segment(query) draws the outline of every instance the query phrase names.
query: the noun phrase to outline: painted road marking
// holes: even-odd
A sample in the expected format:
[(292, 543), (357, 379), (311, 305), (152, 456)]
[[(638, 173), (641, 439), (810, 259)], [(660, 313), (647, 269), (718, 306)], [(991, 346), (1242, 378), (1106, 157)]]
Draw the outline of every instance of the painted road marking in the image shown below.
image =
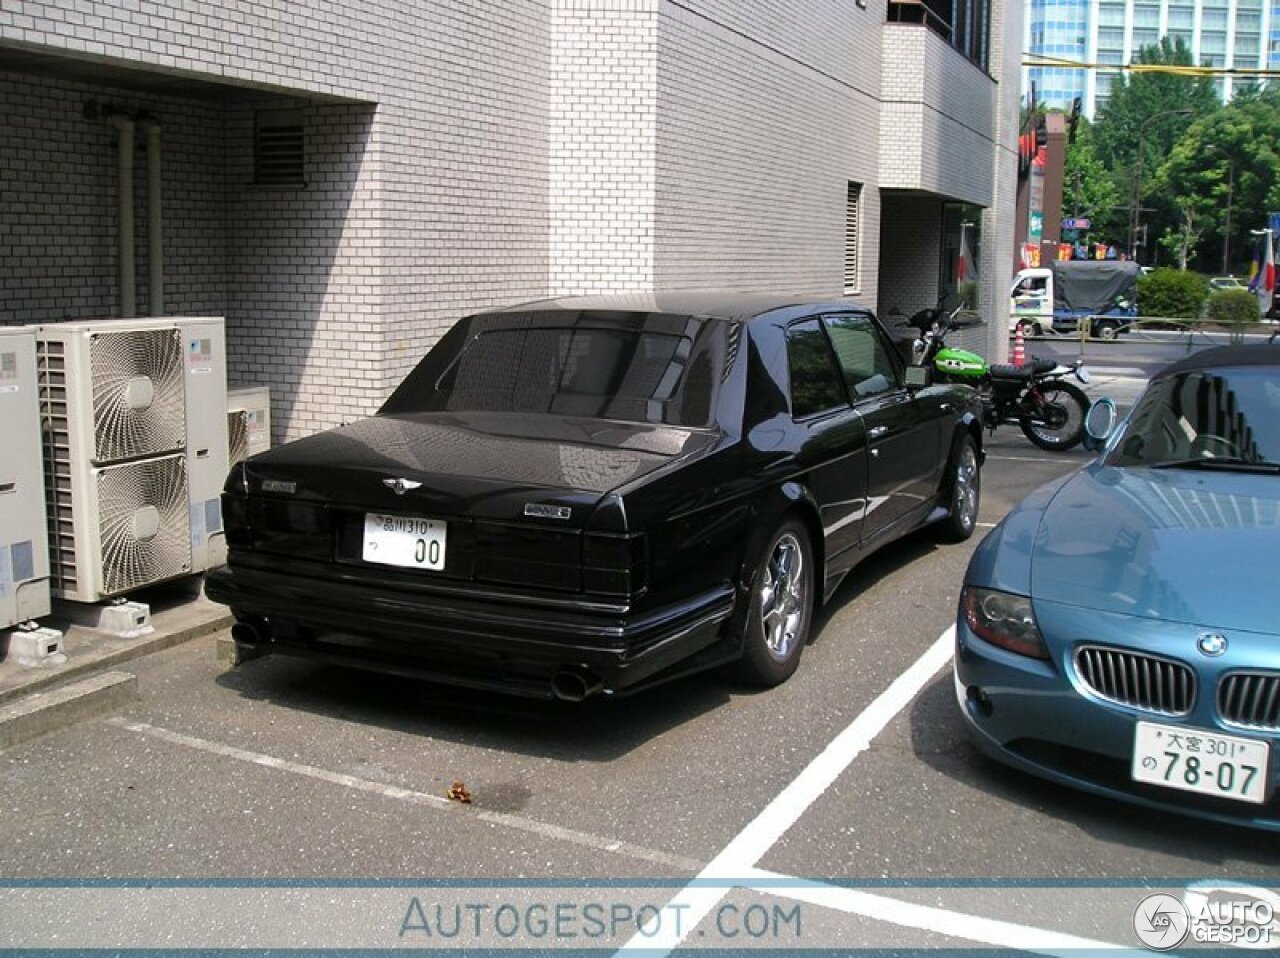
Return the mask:
[(989, 453), (985, 459), (989, 461), (994, 460), (1020, 462), (1055, 463), (1061, 463), (1061, 458), (1038, 457), (1026, 456), (1012, 456), (994, 455)]
[(760, 869), (752, 869), (748, 882), (753, 878), (760, 883), (744, 885), (757, 893), (780, 897), (900, 926), (999, 947), (1048, 955), (1078, 956), (1082, 950), (1117, 950), (1126, 946), (1084, 938), (1025, 925), (971, 915), (934, 906), (922, 905), (883, 895), (784, 875)]
[[(649, 958), (670, 954), (734, 887), (743, 887), (879, 920), (974, 941), (1047, 954), (1064, 954), (1084, 948), (1115, 948), (1120, 947), (1036, 928), (915, 904), (862, 891), (796, 879), (759, 869), (758, 862), (802, 815), (903, 710), (951, 659), (955, 629), (946, 629), (925, 652), (835, 738), (832, 742), (669, 903), (666, 910), (679, 910), (682, 922), (664, 922), (656, 929), (640, 929), (618, 952), (642, 952)], [(780, 889), (771, 882), (782, 878), (789, 887)], [(752, 876), (764, 886), (757, 887), (741, 876)]]
[(465, 813), (487, 823), (501, 825), (542, 837), (620, 855), (686, 872), (695, 872), (701, 862), (632, 844), (515, 815), (460, 805), (443, 797), (368, 780), (199, 738), (148, 724), (116, 717), (107, 720), (107, 724), (166, 742), (384, 797), (450, 813)]
[(954, 626), (944, 631), (921, 657), (900, 675), (773, 799), (666, 907), (679, 910), (684, 917), (677, 932), (675, 923), (664, 922), (654, 935), (639, 930), (620, 951), (641, 951), (654, 956), (667, 954), (681, 944), (690, 929), (700, 923), (726, 896), (736, 878), (751, 871), (779, 839), (871, 743), (874, 738), (896, 717), (951, 658), (954, 641)]

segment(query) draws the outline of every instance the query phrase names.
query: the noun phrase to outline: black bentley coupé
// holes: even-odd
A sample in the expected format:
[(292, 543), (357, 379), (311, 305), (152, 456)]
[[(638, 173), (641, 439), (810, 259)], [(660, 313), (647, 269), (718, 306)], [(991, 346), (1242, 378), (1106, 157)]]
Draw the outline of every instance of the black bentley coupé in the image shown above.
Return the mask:
[(814, 610), (857, 562), (879, 547), (927, 524), (953, 542), (970, 536), (978, 513), (982, 433), (980, 399), (966, 386), (930, 385), (921, 369), (907, 367), (873, 314), (850, 303), (758, 294), (660, 293), (536, 302), (464, 318), (423, 358), (375, 416), (255, 455), (232, 471), (222, 495), (230, 561), (206, 576), (206, 593), (234, 610), (233, 636), (241, 648), (285, 652), (457, 684), (567, 700), (625, 693), (699, 669), (730, 663), (754, 685), (777, 685), (796, 670)]

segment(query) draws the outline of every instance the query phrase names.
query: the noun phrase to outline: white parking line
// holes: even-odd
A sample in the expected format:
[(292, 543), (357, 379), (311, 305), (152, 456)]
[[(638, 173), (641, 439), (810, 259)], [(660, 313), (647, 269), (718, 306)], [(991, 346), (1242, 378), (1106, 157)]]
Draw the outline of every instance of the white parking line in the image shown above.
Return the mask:
[(676, 909), (685, 918), (681, 923), (664, 922), (654, 935), (639, 930), (620, 951), (642, 951), (651, 956), (665, 955), (679, 946), (692, 928), (698, 925), (730, 891), (735, 880), (755, 869), (762, 857), (907, 705), (951, 658), (955, 627), (946, 629), (920, 658), (896, 679), (749, 823), (668, 905), (668, 910)]
[(450, 813), (465, 813), (487, 823), (501, 825), (542, 837), (620, 855), (686, 872), (698, 870), (700, 863), (691, 859), (515, 815), (465, 806), (439, 796), (376, 782), (207, 740), (144, 723), (116, 717), (105, 720), (107, 724), (166, 742), (332, 784)]
[(865, 891), (797, 878), (759, 869), (753, 869), (743, 876), (745, 880), (757, 879), (761, 884), (744, 886), (762, 894), (785, 898), (908, 928), (917, 929), (987, 945), (1046, 955), (1078, 956), (1083, 951), (1124, 949), (1121, 945), (1078, 937), (1035, 927), (970, 915), (933, 906), (927, 906)]
[(1002, 461), (1051, 463), (1060, 462), (1060, 458), (1044, 457), (1022, 456), (1006, 456), (989, 454), (985, 457), (989, 461), (995, 460)]

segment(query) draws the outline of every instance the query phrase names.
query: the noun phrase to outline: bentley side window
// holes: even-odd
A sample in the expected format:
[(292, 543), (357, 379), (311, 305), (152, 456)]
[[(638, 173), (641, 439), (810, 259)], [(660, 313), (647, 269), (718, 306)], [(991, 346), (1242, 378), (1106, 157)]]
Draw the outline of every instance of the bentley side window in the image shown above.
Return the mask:
[(857, 399), (889, 391), (897, 384), (897, 374), (884, 339), (872, 321), (866, 316), (829, 316), (824, 322), (850, 393)]
[(828, 340), (818, 320), (814, 319), (795, 324), (788, 330), (787, 339), (792, 416), (797, 420), (840, 407), (846, 407), (847, 403)]

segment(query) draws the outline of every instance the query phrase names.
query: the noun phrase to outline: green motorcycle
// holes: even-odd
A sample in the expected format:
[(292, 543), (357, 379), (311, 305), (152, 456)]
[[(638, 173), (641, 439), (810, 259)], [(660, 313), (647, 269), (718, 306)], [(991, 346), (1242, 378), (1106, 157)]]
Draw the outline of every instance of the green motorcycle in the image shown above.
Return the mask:
[(946, 345), (945, 337), (951, 330), (980, 323), (962, 321), (960, 308), (948, 314), (940, 306), (916, 312), (907, 322), (919, 333), (913, 344), (913, 363), (932, 367), (935, 381), (969, 384), (977, 389), (983, 398), (984, 424), (991, 432), (1000, 424), (1017, 423), (1026, 437), (1038, 447), (1051, 451), (1065, 451), (1079, 444), (1085, 435), (1085, 417), (1090, 405), (1087, 395), (1070, 378), (1087, 385), (1090, 377), (1082, 361), (1065, 366), (1049, 360), (1032, 358), (1024, 365), (989, 364), (980, 354)]

